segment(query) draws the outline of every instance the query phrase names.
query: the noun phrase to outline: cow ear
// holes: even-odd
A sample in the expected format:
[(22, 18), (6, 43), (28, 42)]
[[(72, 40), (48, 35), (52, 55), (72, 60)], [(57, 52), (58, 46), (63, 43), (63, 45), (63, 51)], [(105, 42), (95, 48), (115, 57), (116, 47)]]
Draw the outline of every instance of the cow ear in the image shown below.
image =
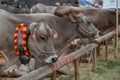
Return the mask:
[(53, 35), (53, 38), (57, 38), (58, 37), (58, 33), (53, 29), (52, 31)]
[(32, 35), (32, 37), (35, 41), (37, 38), (37, 29), (35, 29)]
[(30, 26), (30, 32), (32, 36), (32, 38), (36, 40), (37, 36), (37, 28), (36, 27), (37, 23), (31, 23)]
[(30, 33), (32, 34), (36, 31), (34, 30), (38, 30), (36, 29), (37, 23), (34, 22), (30, 24)]
[(77, 17), (73, 14), (69, 14), (69, 16), (72, 22), (76, 23), (77, 21), (78, 23)]

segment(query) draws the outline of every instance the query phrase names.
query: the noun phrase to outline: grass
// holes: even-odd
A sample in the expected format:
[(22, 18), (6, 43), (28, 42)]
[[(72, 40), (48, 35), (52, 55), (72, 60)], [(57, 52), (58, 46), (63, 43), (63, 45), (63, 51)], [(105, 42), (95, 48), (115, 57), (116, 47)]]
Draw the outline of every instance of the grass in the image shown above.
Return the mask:
[(120, 74), (120, 71), (116, 72), (119, 74)]
[[(110, 60), (106, 62), (102, 61), (101, 60), (98, 64), (99, 68), (97, 68), (96, 73), (100, 75), (104, 74), (109, 70), (115, 69), (116, 67), (120, 67), (120, 61), (112, 61)], [(118, 73), (120, 74), (120, 70)]]
[(104, 64), (105, 67), (109, 69), (113, 69), (117, 67), (118, 66), (120, 66), (120, 61), (107, 61), (105, 66)]
[(102, 69), (98, 68), (96, 71), (96, 73), (100, 75), (105, 73), (106, 71)]
[(108, 60), (107, 62), (103, 61), (99, 61), (98, 65), (100, 66), (101, 65), (106, 68), (111, 69), (113, 69), (117, 67), (118, 66), (120, 66), (120, 61), (116, 60), (112, 61), (113, 60)]

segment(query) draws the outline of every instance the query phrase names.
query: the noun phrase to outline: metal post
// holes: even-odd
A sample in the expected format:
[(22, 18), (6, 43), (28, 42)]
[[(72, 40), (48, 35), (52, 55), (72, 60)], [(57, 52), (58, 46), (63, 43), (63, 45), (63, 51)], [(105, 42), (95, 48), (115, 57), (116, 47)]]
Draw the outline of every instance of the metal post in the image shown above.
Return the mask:
[(118, 0), (116, 0), (116, 47), (115, 54), (115, 58), (116, 58), (118, 51), (118, 15), (119, 17), (118, 10)]
[(79, 59), (80, 58), (76, 59), (74, 63), (75, 69), (75, 80), (80, 80), (79, 76), (80, 76), (79, 70), (80, 64), (79, 63)]

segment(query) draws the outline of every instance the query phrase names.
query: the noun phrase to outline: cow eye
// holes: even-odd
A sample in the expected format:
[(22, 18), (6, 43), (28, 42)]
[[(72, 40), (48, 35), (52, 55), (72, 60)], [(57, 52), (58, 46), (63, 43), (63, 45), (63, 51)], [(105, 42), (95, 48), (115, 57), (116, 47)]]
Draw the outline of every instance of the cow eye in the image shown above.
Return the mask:
[(44, 36), (40, 36), (41, 41), (42, 40), (45, 40), (45, 37)]

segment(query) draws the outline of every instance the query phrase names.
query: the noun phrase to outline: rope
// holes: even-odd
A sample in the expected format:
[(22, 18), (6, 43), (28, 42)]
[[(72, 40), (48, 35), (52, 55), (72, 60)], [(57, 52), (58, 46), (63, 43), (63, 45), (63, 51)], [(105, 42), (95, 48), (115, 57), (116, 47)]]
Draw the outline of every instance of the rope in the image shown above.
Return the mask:
[(89, 64), (92, 58), (93, 48), (90, 52), (90, 57), (86, 58), (88, 59), (88, 62)]
[[(83, 26), (82, 23), (78, 23), (78, 29), (80, 33), (81, 33), (87, 36), (91, 36), (97, 32), (100, 31), (96, 29), (92, 23), (90, 25), (93, 26), (92, 28), (84, 24)], [(87, 27), (85, 28), (85, 26), (87, 26)], [(85, 25), (85, 26), (84, 26)], [(80, 29), (79, 29), (80, 28)]]
[(50, 52), (42, 50), (39, 46), (35, 40), (34, 41), (35, 45), (36, 45), (40, 52), (48, 54), (50, 53), (54, 53), (55, 52)]

